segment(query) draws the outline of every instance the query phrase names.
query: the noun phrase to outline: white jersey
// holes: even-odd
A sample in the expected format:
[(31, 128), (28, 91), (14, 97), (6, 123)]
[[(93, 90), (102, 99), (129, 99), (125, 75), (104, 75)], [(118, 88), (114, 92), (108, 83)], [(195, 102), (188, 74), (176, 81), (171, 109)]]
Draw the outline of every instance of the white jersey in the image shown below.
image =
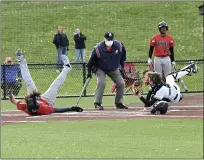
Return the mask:
[(180, 92), (176, 86), (162, 86), (156, 93), (154, 96), (154, 98), (155, 98), (159, 100), (164, 100), (164, 101), (176, 103), (180, 101), (178, 100), (180, 100), (181, 96)]
[(174, 103), (176, 103), (180, 101), (181, 96), (182, 96), (180, 92), (180, 88), (175, 82), (175, 80), (172, 75), (168, 75), (166, 78), (166, 85), (167, 83), (166, 87), (165, 85), (160, 88), (153, 97), (159, 100), (163, 100), (168, 101)]

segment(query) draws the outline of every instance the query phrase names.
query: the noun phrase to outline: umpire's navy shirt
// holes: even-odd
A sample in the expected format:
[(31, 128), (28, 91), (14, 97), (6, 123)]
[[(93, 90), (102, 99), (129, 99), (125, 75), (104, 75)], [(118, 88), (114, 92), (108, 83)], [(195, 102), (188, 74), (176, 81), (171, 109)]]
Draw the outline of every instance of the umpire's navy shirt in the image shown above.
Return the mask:
[(96, 45), (92, 53), (88, 63), (87, 66), (88, 70), (91, 70), (92, 67), (95, 66), (100, 69), (101, 69), (106, 72), (114, 71), (115, 70), (121, 66), (123, 69), (124, 67), (124, 63), (126, 60), (126, 50), (122, 43), (121, 43), (118, 41), (114, 40), (113, 43), (112, 47), (112, 51), (108, 51), (107, 49), (104, 41), (101, 42)]

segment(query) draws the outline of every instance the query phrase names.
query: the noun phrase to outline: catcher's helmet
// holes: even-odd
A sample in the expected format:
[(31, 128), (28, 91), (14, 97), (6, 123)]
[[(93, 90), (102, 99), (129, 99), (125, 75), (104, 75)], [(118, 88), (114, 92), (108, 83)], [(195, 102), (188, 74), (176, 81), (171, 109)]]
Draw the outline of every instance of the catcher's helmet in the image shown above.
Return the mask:
[(158, 28), (159, 30), (164, 27), (166, 27), (166, 30), (168, 30), (168, 26), (167, 22), (163, 21), (158, 24)]
[(152, 82), (156, 85), (161, 83), (162, 82), (161, 79), (162, 81), (160, 74), (156, 72), (149, 72), (148, 75)]
[(157, 114), (155, 115), (160, 114), (166, 114), (166, 113), (168, 109), (168, 103), (164, 101), (158, 101), (160, 102), (156, 102), (153, 106), (153, 109), (151, 110), (151, 114)]

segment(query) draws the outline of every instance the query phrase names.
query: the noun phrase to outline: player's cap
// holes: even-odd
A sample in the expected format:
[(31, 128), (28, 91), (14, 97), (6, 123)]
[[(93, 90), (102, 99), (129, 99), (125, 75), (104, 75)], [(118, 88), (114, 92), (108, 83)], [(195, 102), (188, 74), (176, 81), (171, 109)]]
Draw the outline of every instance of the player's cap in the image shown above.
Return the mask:
[(114, 34), (111, 32), (106, 32), (104, 36), (108, 41), (111, 40), (115, 39), (114, 38)]

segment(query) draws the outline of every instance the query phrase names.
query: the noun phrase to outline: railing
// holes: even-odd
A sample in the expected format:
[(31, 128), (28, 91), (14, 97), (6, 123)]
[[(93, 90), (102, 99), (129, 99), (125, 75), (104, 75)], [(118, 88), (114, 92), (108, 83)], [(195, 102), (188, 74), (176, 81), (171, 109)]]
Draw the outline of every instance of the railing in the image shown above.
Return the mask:
[[(81, 91), (86, 80), (86, 64), (80, 63), (72, 63), (72, 69), (70, 73), (68, 73), (67, 78), (65, 82), (58, 92), (58, 98), (67, 97), (78, 97)], [(42, 93), (46, 91), (54, 80), (54, 79), (60, 74), (56, 72), (56, 64), (28, 64), (29, 69), (32, 77), (38, 90)], [(203, 92), (203, 65), (204, 59), (198, 59), (194, 60), (198, 66), (198, 73), (192, 73), (192, 76), (184, 76), (183, 80), (188, 88), (188, 93), (199, 93)], [(11, 87), (17, 90), (16, 93), (19, 90), (16, 97), (19, 98), (23, 98), (26, 94), (26, 87), (24, 81), (17, 81), (17, 83), (13, 84), (6, 83), (5, 78), (7, 77), (6, 68), (14, 65), (8, 66), (10, 65), (1, 65), (2, 82), (1, 85), (2, 94), (1, 99), (8, 99), (7, 94), (8, 91)], [(96, 85), (96, 76), (93, 76), (87, 88), (84, 92), (83, 97), (94, 96), (95, 89)], [(148, 69), (147, 62), (145, 61), (135, 61), (133, 62), (126, 62), (134, 64), (135, 70), (141, 74), (144, 70)], [(106, 79), (106, 88), (103, 96), (112, 96), (115, 94), (110, 92), (110, 88), (113, 82), (108, 76)], [(176, 60), (177, 68), (180, 69), (187, 65), (189, 61), (187, 60)], [(130, 89), (126, 88), (125, 95), (130, 95), (132, 94)], [(147, 93), (148, 87), (144, 87), (143, 95)], [(184, 90), (179, 82), (182, 93)]]

